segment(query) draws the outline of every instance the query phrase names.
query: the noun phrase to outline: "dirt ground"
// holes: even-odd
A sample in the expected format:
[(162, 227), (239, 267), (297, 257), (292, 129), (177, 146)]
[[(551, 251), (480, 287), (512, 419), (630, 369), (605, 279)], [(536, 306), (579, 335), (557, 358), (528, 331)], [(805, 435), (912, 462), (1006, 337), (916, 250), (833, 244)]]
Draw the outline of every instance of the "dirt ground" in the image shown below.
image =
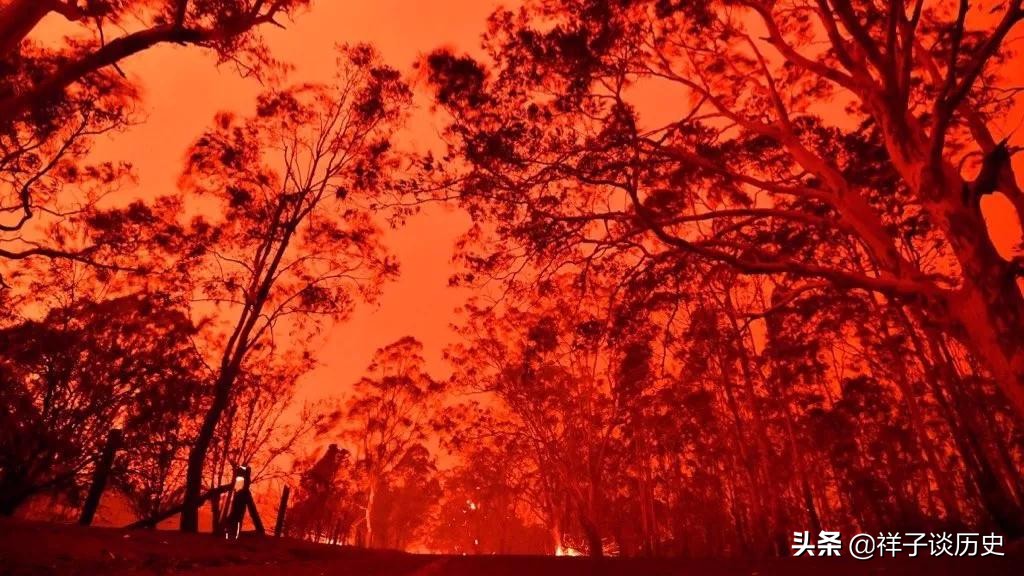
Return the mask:
[(123, 576), (162, 575), (234, 576), (247, 575), (276, 576), (725, 576), (738, 575), (751, 576), (816, 575), (835, 576), (867, 574), (891, 576), (1024, 575), (1024, 546), (1008, 546), (1006, 558), (912, 558), (858, 562), (848, 559), (822, 558), (792, 558), (758, 562), (613, 559), (594, 561), (588, 559), (520, 556), (430, 556), (319, 545), (286, 539), (249, 537), (229, 543), (206, 535), (187, 535), (169, 531), (134, 531), (0, 520), (0, 575), (100, 575)]

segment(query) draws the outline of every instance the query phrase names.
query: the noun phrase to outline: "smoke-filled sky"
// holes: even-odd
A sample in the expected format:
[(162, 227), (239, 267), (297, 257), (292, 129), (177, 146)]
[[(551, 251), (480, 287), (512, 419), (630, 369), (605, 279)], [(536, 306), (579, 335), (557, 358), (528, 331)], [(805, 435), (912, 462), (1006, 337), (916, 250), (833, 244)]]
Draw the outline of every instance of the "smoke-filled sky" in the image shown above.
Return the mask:
[[(430, 370), (441, 376), (447, 371), (440, 354), (450, 335), (449, 326), (464, 295), (447, 287), (454, 240), (468, 225), (468, 217), (456, 211), (435, 206), (409, 220), (405, 227), (387, 232), (386, 243), (401, 261), (401, 279), (388, 285), (378, 305), (362, 305), (351, 320), (330, 329), (318, 354), (323, 366), (305, 379), (300, 397), (315, 399), (340, 393), (361, 375), (375, 350), (407, 334), (423, 340)], [(96, 159), (129, 160), (136, 168), (137, 186), (123, 195), (147, 197), (174, 192), (187, 146), (208, 126), (215, 113), (222, 110), (250, 111), (260, 87), (256, 81), (242, 78), (232, 65), (215, 66), (213, 56), (193, 48), (162, 46), (132, 58), (120, 66), (143, 90), (142, 110), (144, 121), (126, 134), (118, 134), (96, 147)], [(388, 64), (411, 73), (413, 63), (434, 48), (447, 47), (460, 52), (477, 50), (489, 14), (502, 3), (492, 0), (377, 0), (370, 2), (346, 2), (339, 0), (317, 0), (310, 11), (300, 14), (283, 29), (263, 29), (275, 56), (295, 66), (291, 79), (298, 81), (329, 80), (334, 70), (337, 43), (369, 42), (376, 46)], [(430, 115), (428, 97), (421, 91), (417, 96), (417, 105), (401, 143), (403, 147), (421, 147), (436, 143), (441, 124)], [(47, 26), (56, 35), (59, 24), (56, 19)]]
[[(435, 206), (408, 221), (405, 227), (387, 232), (386, 243), (401, 261), (401, 279), (388, 285), (378, 305), (362, 305), (350, 321), (330, 328), (318, 353), (322, 366), (304, 380), (300, 400), (337, 395), (358, 378), (376, 349), (408, 334), (424, 342), (429, 368), (438, 377), (448, 372), (440, 354), (451, 335), (449, 325), (466, 294), (447, 287), (454, 240), (468, 225), (468, 217), (454, 209)], [(137, 187), (124, 193), (146, 197), (173, 192), (186, 148), (220, 110), (249, 111), (261, 87), (253, 80), (243, 79), (231, 64), (215, 67), (211, 55), (192, 48), (164, 46), (131, 58), (120, 66), (143, 88), (143, 122), (126, 134), (119, 134), (97, 146), (97, 159), (128, 160), (136, 166)], [(295, 66), (292, 79), (306, 81), (329, 80), (334, 69), (336, 43), (374, 43), (388, 64), (411, 73), (413, 62), (437, 47), (448, 47), (458, 52), (476, 52), (488, 15), (506, 0), (375, 0), (371, 2), (317, 0), (310, 11), (299, 15), (283, 29), (265, 29), (274, 56)], [(421, 90), (409, 128), (400, 139), (403, 147), (422, 147), (436, 143), (442, 121), (431, 116), (428, 97)], [(1019, 233), (1013, 226), (1012, 209), (991, 198), (985, 207), (1001, 250), (1009, 254)], [(656, 119), (664, 95), (648, 89), (640, 101), (649, 120)], [(995, 127), (997, 137), (1011, 132), (1022, 113), (1018, 105), (1006, 127)], [(1024, 141), (1018, 132), (1012, 142)]]

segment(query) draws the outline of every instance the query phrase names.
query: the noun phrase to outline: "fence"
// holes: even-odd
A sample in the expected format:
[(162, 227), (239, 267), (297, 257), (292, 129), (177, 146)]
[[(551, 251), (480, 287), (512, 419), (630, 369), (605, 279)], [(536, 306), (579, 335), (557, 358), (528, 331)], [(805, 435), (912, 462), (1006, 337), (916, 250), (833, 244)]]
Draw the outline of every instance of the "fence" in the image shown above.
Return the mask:
[[(265, 535), (266, 531), (251, 491), (251, 468), (246, 465), (236, 467), (234, 481), (211, 489), (190, 504), (200, 506), (224, 494), (228, 495), (225, 505), (226, 514), (224, 518), (214, 518), (214, 532), (221, 531), (230, 539), (239, 537), (247, 512), (258, 535)], [(78, 522), (85, 527), (91, 525), (108, 482), (119, 449), (123, 441), (123, 432), (119, 429), (111, 429), (103, 448), (97, 458), (89, 490)], [(182, 512), (187, 505), (184, 501), (148, 518), (141, 519), (126, 527), (130, 529), (153, 528), (162, 521)], [(283, 536), (290, 492), (290, 488), (286, 485), (283, 489), (276, 518), (274, 532), (275, 537)]]

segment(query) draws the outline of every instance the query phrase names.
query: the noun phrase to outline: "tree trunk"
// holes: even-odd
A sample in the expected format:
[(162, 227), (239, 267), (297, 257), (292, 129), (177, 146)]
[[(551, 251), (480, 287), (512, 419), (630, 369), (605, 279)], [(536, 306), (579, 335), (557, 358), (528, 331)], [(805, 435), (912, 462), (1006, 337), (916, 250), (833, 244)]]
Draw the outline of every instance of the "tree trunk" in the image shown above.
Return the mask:
[[(1012, 482), (1000, 468), (991, 450), (992, 446), (971, 402), (962, 389), (963, 381), (955, 381), (949, 388), (952, 394), (952, 405), (958, 421), (959, 433), (956, 438), (961, 444), (964, 457), (970, 465), (968, 469), (972, 474), (981, 499), (986, 510), (1003, 534), (1012, 538), (1024, 535), (1024, 513), (1012, 490)], [(946, 371), (959, 379), (959, 375), (954, 373), (954, 368), (950, 366)]]
[(375, 480), (371, 480), (368, 492), (366, 509), (365, 514), (365, 548), (373, 548), (373, 529), (372, 516), (375, 503), (377, 487), (376, 486), (377, 482)]
[[(941, 149), (934, 155), (933, 135), (927, 134), (923, 125), (916, 117), (894, 110), (885, 93), (862, 94), (863, 102), (877, 121), (883, 135), (883, 141), (894, 168), (918, 199), (932, 222), (945, 236), (960, 266), (961, 287), (939, 299), (938, 306), (929, 306), (928, 316), (938, 325), (949, 325), (953, 319), (954, 335), (966, 344), (994, 378), (1020, 419), (1024, 421), (1024, 296), (1017, 285), (1015, 265), (1001, 257), (992, 243), (980, 206), (980, 198), (972, 182), (965, 181), (958, 168), (945, 158)], [(1006, 178), (1013, 178), (1011, 170), (1003, 176), (999, 188), (1017, 188), (1016, 182), (1008, 183)], [(980, 134), (982, 126), (974, 126), (973, 133)], [(981, 141), (984, 150), (991, 141)]]
[(588, 517), (581, 517), (580, 523), (586, 539), (588, 547), (589, 556), (593, 558), (603, 558), (603, 542), (599, 531), (594, 523)]
[(181, 514), (180, 529), (184, 532), (197, 532), (199, 527), (199, 511), (202, 503), (197, 501), (202, 490), (202, 477), (205, 460), (220, 418), (228, 404), (230, 392), (235, 379), (233, 370), (221, 375), (217, 382), (213, 402), (205, 415), (198, 435), (189, 452), (184, 495), (185, 506)]
[[(963, 286), (948, 299), (949, 311), (962, 330), (963, 338), (977, 357), (983, 362), (1020, 419), (1024, 421), (1024, 298), (1017, 284), (1014, 265), (1001, 258), (989, 238), (986, 225), (976, 202), (965, 206), (950, 199), (951, 191), (947, 191), (945, 197), (933, 211), (944, 213), (952, 237), (951, 241), (962, 267)], [(944, 182), (946, 189), (965, 190), (967, 185), (955, 174), (947, 174)]]
[(1024, 301), (1007, 267), (1001, 266), (983, 275), (979, 269), (976, 274), (969, 273), (961, 294), (957, 295), (952, 304), (953, 313), (963, 328), (967, 339), (973, 351), (985, 364), (1020, 420), (1024, 422)]
[(221, 516), (222, 512), (221, 505), (221, 497), (218, 495), (211, 498), (210, 501), (212, 521), (212, 532), (216, 534), (220, 533), (223, 525)]
[[(969, 413), (964, 396), (962, 379), (946, 354), (945, 346), (940, 336), (924, 332), (931, 360), (925, 355), (924, 344), (918, 333), (906, 318), (908, 332), (918, 351), (918, 355), (928, 374), (928, 380), (933, 390), (933, 394), (949, 425), (954, 442), (970, 478), (973, 482), (985, 511), (1004, 534), (1020, 534), (1024, 527), (1024, 518), (1018, 506), (1004, 484), (996, 475), (985, 451), (979, 444), (977, 425)], [(947, 391), (952, 397), (947, 399)], [(940, 381), (946, 384), (940, 387)]]
[(952, 317), (954, 332), (985, 365), (1020, 418), (1024, 421), (1024, 296), (1016, 283), (1016, 265), (1003, 259), (993, 245), (972, 183), (964, 180), (957, 168), (943, 158), (933, 162), (931, 154), (931, 140), (916, 121), (893, 116), (884, 98), (867, 102), (883, 131), (885, 145), (896, 170), (919, 199), (932, 222), (943, 232), (960, 266), (961, 286), (941, 299), (940, 306), (931, 306), (928, 312), (935, 324), (948, 325)]
[(296, 213), (301, 205), (296, 203), (290, 218), (282, 223), (281, 219), (288, 207), (288, 200), (279, 200), (272, 221), (266, 233), (268, 237), (259, 248), (251, 284), (253, 295), (252, 302), (243, 308), (223, 354), (213, 400), (205, 416), (199, 433), (189, 452), (185, 491), (185, 508), (182, 513), (180, 529), (185, 532), (198, 532), (198, 516), (199, 506), (191, 499), (201, 492), (203, 467), (219, 421), (229, 404), (231, 391), (241, 371), (242, 364), (253, 343), (251, 339), (254, 328), (270, 295), (281, 262), (300, 221)]
[[(939, 497), (943, 505), (947, 519), (954, 527), (962, 527), (962, 517), (959, 504), (947, 475), (943, 473), (943, 467), (932, 440), (928, 433), (924, 417), (921, 412), (918, 400), (905, 371), (901, 366), (894, 371), (894, 380), (905, 402), (909, 418), (910, 424), (919, 446), (925, 457), (925, 462), (937, 488)], [(883, 321), (882, 326), (883, 335), (887, 337), (891, 336), (888, 326)], [(906, 330), (913, 329), (907, 325)], [(925, 378), (930, 377), (925, 373)]]
[(656, 553), (655, 536), (657, 532), (655, 513), (652, 476), (650, 468), (651, 456), (641, 448), (649, 446), (639, 434), (635, 433), (634, 452), (639, 471), (637, 486), (639, 501), (641, 528), (640, 554), (645, 557), (653, 557)]
[[(1021, 471), (1014, 460), (1010, 447), (1007, 443), (1008, 439), (1005, 431), (996, 419), (996, 415), (992, 410), (973, 410), (979, 415), (980, 425), (990, 432), (991, 445), (994, 452), (993, 459), (998, 462), (1010, 488), (1015, 495), (1018, 502), (1024, 505), (1024, 479), (1021, 475)], [(975, 382), (975, 388), (980, 388), (979, 383)], [(1013, 430), (1021, 430), (1018, 426)]]
[(86, 526), (91, 525), (108, 482), (117, 451), (123, 442), (123, 430), (114, 428), (109, 431), (105, 445), (99, 458), (96, 462), (92, 481), (79, 521), (81, 525)]
[[(755, 503), (762, 511), (766, 511), (758, 521), (762, 526), (764, 537), (769, 537), (778, 530), (777, 525), (779, 516), (777, 512), (780, 508), (779, 495), (773, 490), (765, 488), (771, 481), (773, 463), (771, 459), (777, 456), (769, 441), (770, 435), (762, 413), (756, 388), (752, 356), (757, 354), (754, 340), (749, 324), (741, 326), (730, 288), (723, 286), (723, 309), (735, 335), (733, 339), (737, 365), (742, 376), (747, 399), (747, 404), (754, 427), (753, 436), (757, 446), (756, 455), (759, 484), (756, 488), (757, 492), (753, 497)], [(817, 510), (808, 510), (812, 518), (817, 519)], [(772, 394), (775, 404), (779, 405), (778, 394)]]
[(751, 454), (739, 405), (735, 395), (734, 387), (727, 366), (732, 362), (728, 357), (721, 359), (719, 367), (720, 386), (726, 406), (731, 416), (730, 427), (735, 438), (737, 454), (746, 480), (746, 491), (749, 495), (749, 510), (745, 507), (739, 507), (733, 512), (743, 515), (749, 512), (749, 523), (745, 517), (742, 523), (736, 523), (739, 531), (745, 526), (750, 533), (750, 540), (757, 545), (763, 543), (766, 538), (770, 538), (774, 518), (770, 518), (775, 510), (765, 510), (762, 500), (762, 493), (771, 492), (770, 488), (766, 489), (762, 484), (757, 463)]

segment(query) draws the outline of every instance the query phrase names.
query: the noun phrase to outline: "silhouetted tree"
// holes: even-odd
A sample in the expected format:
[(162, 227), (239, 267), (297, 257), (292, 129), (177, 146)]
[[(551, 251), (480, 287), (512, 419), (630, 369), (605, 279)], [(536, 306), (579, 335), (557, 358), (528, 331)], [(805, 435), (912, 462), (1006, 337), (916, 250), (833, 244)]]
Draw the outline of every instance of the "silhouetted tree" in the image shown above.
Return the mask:
[(388, 476), (387, 481), (381, 483), (375, 496), (372, 522), (374, 543), (377, 547), (395, 549), (409, 549), (413, 544), (422, 541), (433, 511), (442, 494), (433, 454), (423, 445), (415, 445), (410, 447)]
[(305, 467), (301, 475), (295, 504), (289, 509), (287, 529), (290, 535), (318, 542), (345, 543), (352, 527), (363, 514), (359, 507), (362, 497), (358, 490), (356, 471), (348, 451), (331, 444), (320, 458)]
[(208, 217), (198, 216), (189, 224), (201, 255), (190, 264), (197, 310), (214, 309), (218, 321), (209, 359), (214, 382), (208, 408), (189, 457), (182, 530), (196, 531), (204, 465), (217, 428), (233, 398), (239, 378), (255, 364), (254, 356), (272, 354), (276, 345), (274, 331), (289, 331), (299, 344), (325, 320), (346, 318), (360, 298), (374, 299), (384, 281), (395, 274), (398, 267), (383, 253), (374, 221), (360, 203), (386, 186), (393, 163), (389, 140), (409, 101), (409, 91), (396, 71), (381, 65), (370, 47), (358, 46), (342, 49), (336, 83), (329, 85), (306, 85), (263, 95), (254, 116), (243, 120), (226, 113), (218, 116), (213, 128), (199, 138), (190, 151), (181, 186), (196, 197), (195, 207)]
[(137, 496), (142, 509), (149, 509), (163, 498), (166, 484), (172, 483), (167, 472), (172, 460), (181, 455), (190, 438), (182, 421), (197, 407), (202, 387), (198, 378), (199, 359), (187, 339), (196, 331), (185, 314), (157, 295), (141, 294), (102, 300), (81, 299), (51, 310), (40, 320), (29, 320), (0, 330), (0, 391), (5, 407), (0, 444), (0, 513), (10, 514), (27, 499), (40, 493), (63, 494), (75, 499), (111, 427), (120, 426), (125, 432), (126, 468), (135, 471), (155, 471), (160, 475), (143, 480), (133, 473), (114, 480), (137, 488), (128, 493)]
[(365, 496), (364, 531), (364, 546), (369, 547), (382, 545), (375, 522), (388, 515), (379, 510), (382, 494), (393, 496), (404, 484), (414, 491), (418, 481), (421, 491), (429, 481), (426, 473), (433, 465), (432, 455), (422, 446), (430, 433), (442, 400), (443, 384), (431, 378), (425, 371), (421, 343), (411, 337), (405, 337), (377, 351), (365, 377), (356, 383), (351, 397), (342, 411), (336, 415), (340, 435), (352, 444), (362, 483), (361, 491)]

